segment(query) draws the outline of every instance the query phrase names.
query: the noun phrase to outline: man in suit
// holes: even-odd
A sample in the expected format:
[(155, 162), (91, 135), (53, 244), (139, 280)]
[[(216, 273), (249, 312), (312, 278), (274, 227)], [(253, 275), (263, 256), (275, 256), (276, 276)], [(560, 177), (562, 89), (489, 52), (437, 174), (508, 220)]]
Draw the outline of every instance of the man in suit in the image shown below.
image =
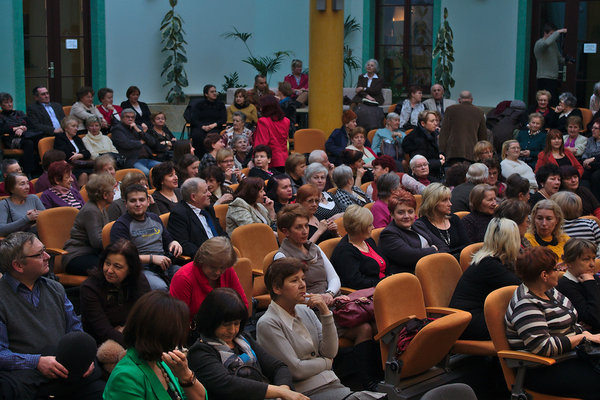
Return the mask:
[(169, 232), (181, 245), (183, 249), (183, 255), (187, 256), (194, 257), (199, 247), (207, 240), (216, 236), (226, 236), (216, 216), (213, 208), (210, 204), (210, 194), (207, 184), (203, 179), (197, 178), (188, 178), (181, 186), (182, 201), (179, 202), (171, 212), (167, 228)]
[(442, 85), (438, 84), (434, 84), (431, 89), (432, 98), (425, 100), (423, 103), (426, 110), (436, 111), (439, 112), (443, 119), (445, 110), (451, 105), (456, 104), (456, 101), (449, 99), (445, 99), (444, 96), (445, 91)]
[(484, 113), (477, 107), (472, 104), (473, 100), (471, 92), (467, 91), (461, 91), (459, 99), (459, 103), (448, 107), (444, 115), (443, 122), (439, 137), (439, 146), (440, 150), (446, 157), (446, 166), (449, 166), (457, 162), (468, 161), (472, 162), (474, 158), (473, 151), (475, 144), (479, 141), (488, 139)]
[(36, 101), (34, 103), (27, 106), (26, 110), (28, 125), (28, 130), (38, 132), (42, 132), (44, 136), (53, 136), (54, 134), (63, 132), (60, 124), (65, 115), (61, 104), (54, 102), (50, 102), (50, 95), (48, 89), (42, 86), (36, 86), (32, 91)]

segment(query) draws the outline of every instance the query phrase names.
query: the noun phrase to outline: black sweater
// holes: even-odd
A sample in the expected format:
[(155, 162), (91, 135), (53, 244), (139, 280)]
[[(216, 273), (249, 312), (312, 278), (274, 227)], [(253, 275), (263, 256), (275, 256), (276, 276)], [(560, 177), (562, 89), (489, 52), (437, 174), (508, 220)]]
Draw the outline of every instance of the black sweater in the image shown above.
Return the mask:
[[(333, 252), (330, 260), (340, 278), (342, 286), (348, 287), (354, 289), (362, 289), (376, 286), (379, 281), (380, 266), (376, 260), (361, 253), (360, 250), (350, 243), (347, 234), (340, 241)], [(365, 241), (375, 252), (381, 255), (373, 239), (369, 238)]]
[(591, 326), (591, 331), (594, 333), (600, 332), (600, 280), (596, 275), (593, 280), (581, 282), (575, 282), (564, 276), (559, 281), (556, 289), (569, 299), (577, 311), (578, 315), (578, 321)]

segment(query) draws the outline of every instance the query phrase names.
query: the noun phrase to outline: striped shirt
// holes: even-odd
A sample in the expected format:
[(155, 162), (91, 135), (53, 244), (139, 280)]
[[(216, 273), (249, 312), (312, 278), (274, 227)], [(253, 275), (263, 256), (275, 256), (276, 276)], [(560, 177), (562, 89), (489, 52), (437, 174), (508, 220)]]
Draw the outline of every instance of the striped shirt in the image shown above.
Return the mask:
[(66, 191), (65, 193), (61, 192), (55, 188), (50, 186), (49, 190), (61, 199), (69, 205), (67, 206), (73, 207), (79, 209), (81, 209), (83, 205), (73, 194), (72, 190)]
[(587, 219), (582, 218), (582, 219), (565, 220), (564, 222), (563, 229), (564, 233), (568, 235), (570, 238), (574, 238), (590, 240), (597, 245), (597, 257), (600, 257), (600, 228), (595, 220)]
[(508, 342), (512, 350), (525, 350), (538, 355), (551, 357), (560, 355), (571, 350), (571, 345), (568, 336), (580, 333), (584, 330), (577, 323), (577, 312), (572, 305), (569, 299), (553, 288), (546, 292), (550, 300), (544, 300), (531, 293), (525, 284), (521, 284), (514, 293), (505, 315), (505, 320)]

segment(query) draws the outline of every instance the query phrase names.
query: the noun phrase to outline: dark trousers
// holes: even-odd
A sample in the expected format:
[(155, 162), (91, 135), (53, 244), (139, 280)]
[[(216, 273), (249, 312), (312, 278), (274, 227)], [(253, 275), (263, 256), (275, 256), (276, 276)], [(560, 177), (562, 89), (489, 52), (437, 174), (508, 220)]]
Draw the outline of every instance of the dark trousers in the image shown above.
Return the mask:
[(88, 275), (88, 271), (97, 267), (98, 266), (99, 258), (97, 254), (87, 254), (89, 255), (84, 255), (73, 258), (66, 266), (66, 272), (70, 274), (86, 276)]
[(545, 367), (535, 368), (528, 369), (525, 378), (525, 388), (541, 393), (557, 396), (573, 397), (585, 399), (600, 399), (600, 374), (596, 373), (591, 364), (578, 358), (574, 358)]

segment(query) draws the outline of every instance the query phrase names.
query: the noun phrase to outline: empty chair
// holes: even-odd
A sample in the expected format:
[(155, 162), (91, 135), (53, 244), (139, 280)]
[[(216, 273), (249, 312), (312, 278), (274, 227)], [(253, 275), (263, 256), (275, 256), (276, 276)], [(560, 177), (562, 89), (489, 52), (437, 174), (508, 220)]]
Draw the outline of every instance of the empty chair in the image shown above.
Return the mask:
[(250, 259), (254, 270), (257, 270), (262, 273), (263, 260), (266, 254), (270, 252), (278, 249), (278, 244), (272, 229), (268, 225), (260, 223), (254, 223), (241, 226), (234, 229), (231, 235), (231, 239), (232, 245), (240, 251), (241, 256)]
[(316, 149), (325, 150), (325, 143), (326, 139), (323, 131), (319, 129), (301, 129), (296, 131), (294, 135), (294, 151), (300, 153), (309, 153)]

